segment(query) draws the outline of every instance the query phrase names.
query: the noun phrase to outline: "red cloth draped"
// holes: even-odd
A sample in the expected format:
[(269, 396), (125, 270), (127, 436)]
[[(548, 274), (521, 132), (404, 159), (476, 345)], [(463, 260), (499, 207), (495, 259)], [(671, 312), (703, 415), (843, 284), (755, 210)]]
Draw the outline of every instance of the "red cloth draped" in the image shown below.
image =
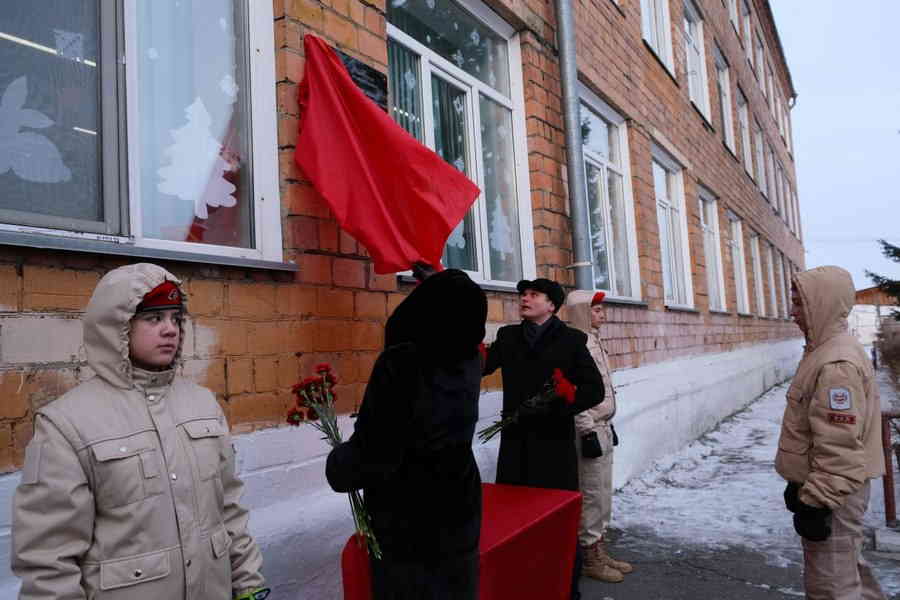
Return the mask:
[[(581, 494), (570, 491), (484, 483), (483, 488), (483, 510), (480, 543), (480, 566), (479, 599), (484, 600), (569, 600), (581, 506)], [(342, 554), (342, 569), (344, 600), (371, 600), (371, 570), (365, 548), (353, 536), (346, 544)]]
[(359, 90), (337, 56), (323, 40), (308, 34), (304, 38), (305, 72), (299, 93), (301, 116), (294, 160), (334, 213), (340, 226), (365, 246), (373, 260), (376, 273), (383, 274), (408, 270), (414, 262), (424, 262), (438, 268), (446, 240), (480, 193), (479, 188), (463, 174), (406, 132)]

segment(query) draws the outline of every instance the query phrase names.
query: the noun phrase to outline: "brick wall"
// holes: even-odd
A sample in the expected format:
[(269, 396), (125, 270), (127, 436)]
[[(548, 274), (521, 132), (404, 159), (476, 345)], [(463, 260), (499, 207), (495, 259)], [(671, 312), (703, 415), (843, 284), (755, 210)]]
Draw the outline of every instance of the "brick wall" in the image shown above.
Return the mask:
[[(185, 374), (214, 391), (238, 433), (279, 424), (291, 400), (289, 388), (317, 362), (328, 361), (337, 369), (342, 410), (350, 410), (360, 401), (368, 374), (383, 343), (383, 322), (410, 289), (392, 276), (376, 276), (364, 249), (338, 228), (332, 214), (292, 162), (298, 121), (297, 86), (303, 75), (302, 35), (312, 32), (379, 70), (387, 71), (384, 0), (275, 0), (276, 82), (284, 256), (301, 267), (297, 274), (158, 261), (186, 281), (192, 318), (185, 342)], [(729, 314), (709, 313), (706, 296), (706, 276), (696, 199), (698, 181), (720, 195), (721, 224), (726, 206), (744, 218), (746, 272), (752, 276), (749, 230), (754, 228), (802, 268), (802, 246), (772, 211), (738, 161), (721, 143), (721, 136), (688, 103), (680, 29), (682, 5), (671, 2), (676, 71), (674, 81), (641, 41), (639, 0), (592, 0), (577, 4), (579, 66), (583, 82), (627, 118), (643, 306), (610, 305), (604, 334), (615, 368), (633, 367), (704, 352), (717, 352), (798, 335), (795, 327), (785, 320), (738, 316), (735, 312), (735, 289), (730, 254), (722, 245)], [(92, 374), (84, 361), (79, 318), (98, 279), (109, 269), (133, 261), (89, 254), (4, 247), (0, 254), (0, 468), (7, 472), (21, 465), (24, 447), (30, 437), (32, 406), (52, 399)], [(531, 0), (495, 0), (490, 5), (520, 32), (537, 274), (572, 285), (572, 255), (558, 61), (555, 46), (553, 4)], [(663, 137), (690, 163), (685, 177), (696, 312), (677, 312), (664, 309), (657, 226), (650, 165), (651, 140)], [(708, 69), (713, 75), (712, 40), (717, 40), (733, 66), (732, 84), (739, 80), (793, 181), (793, 165), (719, 0), (704, 0)], [(489, 292), (490, 328), (518, 320), (517, 297), (511, 293)], [(501, 386), (499, 373), (485, 380), (485, 390)], [(758, 313), (752, 284), (749, 288), (750, 312)], [(716, 83), (710, 79), (712, 100)]]

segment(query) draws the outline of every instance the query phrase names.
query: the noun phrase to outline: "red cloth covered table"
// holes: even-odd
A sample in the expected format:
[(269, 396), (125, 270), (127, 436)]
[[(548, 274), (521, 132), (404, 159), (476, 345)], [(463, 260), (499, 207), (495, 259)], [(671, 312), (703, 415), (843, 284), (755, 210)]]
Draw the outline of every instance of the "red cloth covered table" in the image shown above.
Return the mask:
[[(480, 600), (567, 600), (569, 596), (581, 505), (581, 495), (576, 492), (484, 483), (483, 487), (483, 513), (480, 544)], [(344, 600), (371, 600), (370, 568), (367, 554), (351, 536), (342, 553)]]

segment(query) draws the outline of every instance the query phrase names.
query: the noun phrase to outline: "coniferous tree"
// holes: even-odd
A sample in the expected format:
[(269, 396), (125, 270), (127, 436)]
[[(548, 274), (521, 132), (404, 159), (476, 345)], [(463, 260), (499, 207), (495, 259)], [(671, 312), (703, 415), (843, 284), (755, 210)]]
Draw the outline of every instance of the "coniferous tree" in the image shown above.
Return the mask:
[[(866, 273), (878, 288), (890, 296), (896, 299), (898, 304), (900, 304), (900, 280), (891, 279), (887, 277), (868, 271)], [(882, 239), (878, 241), (882, 248), (883, 255), (890, 260), (900, 263), (900, 246), (893, 245)], [(895, 310), (891, 313), (895, 319), (900, 320), (900, 310)]]

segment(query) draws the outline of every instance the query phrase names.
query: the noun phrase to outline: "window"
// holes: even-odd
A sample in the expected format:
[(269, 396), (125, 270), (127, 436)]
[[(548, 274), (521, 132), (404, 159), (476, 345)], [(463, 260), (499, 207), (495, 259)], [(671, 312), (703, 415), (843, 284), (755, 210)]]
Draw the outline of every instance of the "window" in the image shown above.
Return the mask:
[(669, 6), (669, 0), (641, 0), (642, 20), (642, 33), (643, 37), (670, 72), (674, 73)]
[(752, 153), (749, 123), (749, 112), (746, 98), (741, 89), (738, 87), (738, 120), (740, 132), (739, 131), (742, 145), (742, 152), (744, 167), (748, 174), (753, 175)]
[(730, 250), (735, 284), (737, 309), (738, 313), (745, 314), (749, 314), (749, 307), (747, 281), (746, 266), (743, 239), (742, 221), (738, 216), (729, 211), (728, 215), (730, 226), (730, 236), (727, 242)]
[(775, 167), (774, 169), (775, 161), (774, 154), (770, 143), (766, 143), (767, 177), (767, 197), (769, 201), (773, 206), (777, 207), (776, 200)]
[(682, 167), (663, 151), (654, 146), (652, 168), (659, 230), (664, 293), (665, 303), (670, 306), (692, 307), (693, 294), (689, 268), (686, 218), (684, 208), (684, 199)]
[(605, 291), (612, 296), (636, 298), (639, 294), (636, 242), (634, 232), (634, 210), (629, 177), (626, 171), (628, 167), (627, 134), (625, 120), (591, 92), (582, 86), (581, 129), (585, 167), (587, 208), (592, 257), (592, 268), (594, 287)]
[(718, 224), (718, 204), (716, 199), (708, 190), (701, 188), (699, 199), (700, 222), (703, 240), (707, 279), (707, 286), (709, 302), (709, 309), (713, 311), (725, 311), (725, 303), (724, 280), (722, 270), (721, 247)]
[(762, 129), (758, 120), (754, 119), (754, 132), (756, 168), (756, 180), (760, 191), (765, 195), (766, 193), (766, 170), (764, 156), (764, 143)]
[(759, 316), (766, 316), (766, 310), (764, 301), (762, 273), (760, 249), (760, 238), (759, 234), (753, 233), (750, 238), (751, 246), (751, 255), (753, 266), (754, 283), (756, 303), (757, 308), (756, 313)]
[(780, 250), (774, 255), (780, 293), (779, 299), (780, 303), (779, 308), (779, 316), (782, 318), (787, 318), (788, 314), (788, 301), (786, 291), (787, 290), (786, 286), (787, 280), (785, 276), (786, 271), (784, 267), (784, 256)]
[(762, 89), (763, 95), (765, 95), (764, 67), (765, 63), (765, 51), (761, 34), (758, 29), (755, 40), (756, 44), (756, 56), (755, 73)]
[(767, 271), (769, 287), (769, 310), (766, 315), (773, 318), (778, 317), (779, 311), (776, 293), (775, 270), (775, 254), (774, 247), (771, 243), (767, 242)]
[(767, 64), (767, 75), (765, 85), (767, 89), (767, 95), (768, 103), (772, 117), (777, 119), (775, 96), (774, 78), (771, 64)]
[(740, 31), (738, 11), (738, 0), (727, 0), (727, 5), (729, 13), (729, 17), (730, 21), (736, 32)]
[(795, 217), (795, 233), (799, 239), (802, 239), (802, 230), (801, 217), (799, 207), (798, 199), (796, 190), (793, 190), (792, 197), (793, 195), (793, 202)]
[(448, 0), (432, 2), (388, 3), (389, 110), (397, 122), (451, 164), (468, 175), (482, 190), (481, 196), (449, 238), (442, 259), (445, 266), (466, 270), (482, 281), (514, 282), (535, 271), (528, 181), (522, 165), (527, 160), (518, 47), (512, 28), (483, 5), (464, 5)]
[(30, 2), (5, 12), (0, 50), (0, 94), (10, 135), (0, 148), (0, 221), (3, 229), (90, 240), (101, 253), (105, 243), (247, 259), (283, 261), (276, 147), (274, 58), (271, 4), (251, 13), (249, 0), (212, 0), (208, 2), (126, 2), (120, 16), (117, 2), (85, 0), (75, 3)]
[(703, 22), (699, 12), (691, 0), (686, 0), (684, 7), (684, 29), (686, 60), (686, 69), (689, 87), (689, 95), (691, 100), (709, 121), (709, 102), (703, 34)]
[(721, 124), (723, 135), (723, 140), (728, 148), (735, 153), (735, 140), (733, 122), (733, 112), (731, 98), (731, 90), (728, 64), (720, 50), (715, 48), (716, 56), (717, 88), (720, 106)]
[(791, 115), (790, 109), (788, 106), (785, 110), (785, 130), (786, 140), (789, 152), (793, 152), (792, 132)]
[(752, 19), (749, 0), (741, 0), (742, 4), (741, 8), (743, 20), (743, 41), (745, 53), (749, 63), (753, 68), (754, 60), (754, 55), (752, 33)]

